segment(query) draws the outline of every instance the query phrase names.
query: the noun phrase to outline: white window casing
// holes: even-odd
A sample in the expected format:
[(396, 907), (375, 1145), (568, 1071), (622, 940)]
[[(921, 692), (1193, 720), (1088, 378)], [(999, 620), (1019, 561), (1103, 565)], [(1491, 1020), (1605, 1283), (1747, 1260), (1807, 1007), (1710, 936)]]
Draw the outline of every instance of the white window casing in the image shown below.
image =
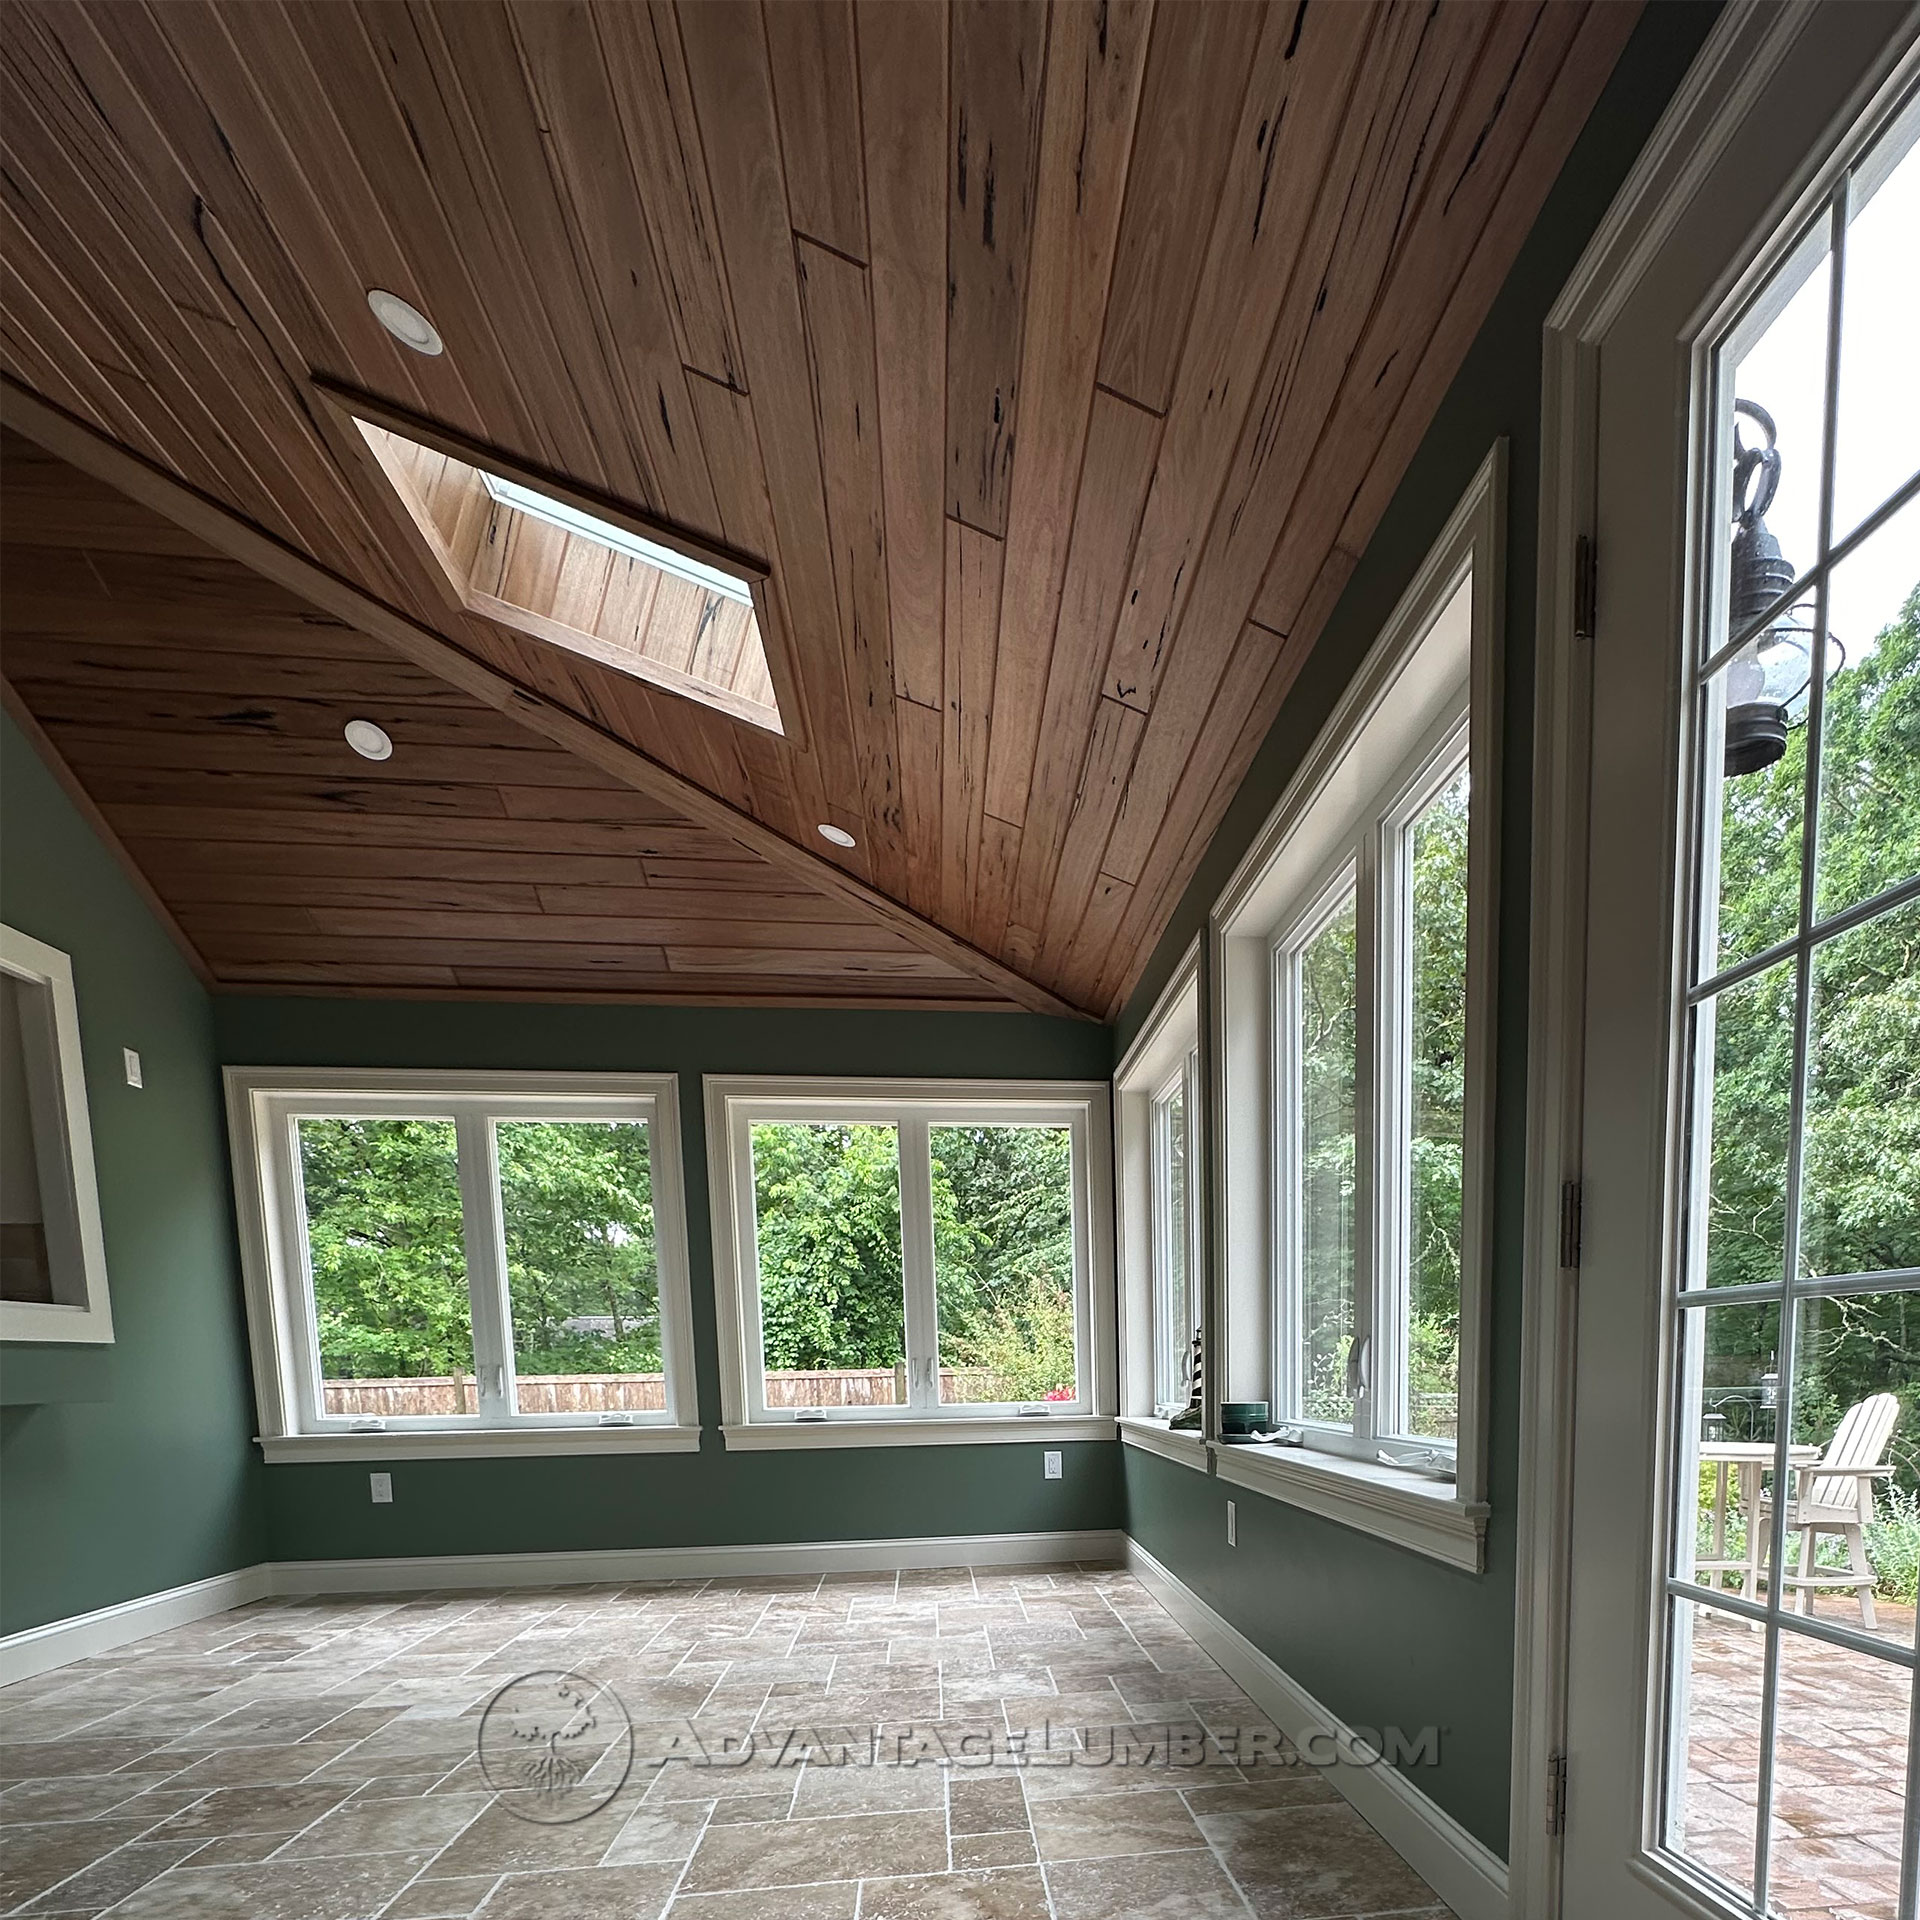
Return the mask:
[[(723, 1423), (727, 1446), (733, 1450), (1113, 1438), (1115, 1397), (1110, 1099), (1105, 1083), (842, 1079), (708, 1076), (705, 1093)], [(807, 1410), (768, 1406), (765, 1393), (751, 1131), (756, 1122), (891, 1126), (898, 1129), (905, 1346), (909, 1379), (907, 1404)], [(940, 1403), (929, 1129), (968, 1122), (1067, 1128), (1071, 1140), (1077, 1400), (1057, 1407)]]
[[(557, 1453), (691, 1451), (699, 1447), (676, 1076), (669, 1074), (445, 1073), (437, 1071), (227, 1068), (225, 1076), (239, 1230), (262, 1448), (269, 1463), (307, 1459), (368, 1460)], [(297, 1129), (301, 1117), (451, 1120), (456, 1130), (464, 1253), (471, 1304), (477, 1412), (471, 1415), (359, 1418), (325, 1413), (300, 1180)], [(494, 1128), (497, 1121), (645, 1121), (652, 1197), (665, 1409), (613, 1415), (526, 1413), (515, 1410), (512, 1331)]]

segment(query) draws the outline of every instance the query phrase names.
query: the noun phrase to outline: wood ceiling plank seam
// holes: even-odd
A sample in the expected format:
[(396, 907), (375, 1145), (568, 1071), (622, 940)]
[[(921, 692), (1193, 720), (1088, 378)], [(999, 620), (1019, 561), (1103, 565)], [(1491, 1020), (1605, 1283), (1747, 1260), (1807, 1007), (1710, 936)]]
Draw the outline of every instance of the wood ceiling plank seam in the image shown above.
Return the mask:
[(1160, 7), (1155, 15), (1138, 118), (1141, 142), (1131, 162), (1098, 370), (1098, 380), (1115, 394), (1162, 415), (1167, 411), (1193, 310), (1211, 225), (1194, 217), (1194, 208), (1216, 207), (1251, 75), (1264, 8), (1253, 3)]
[[(946, 0), (861, 0), (855, 14), (881, 450), (895, 694), (937, 714), (942, 704), (945, 591), (944, 491), (946, 450), (946, 229), (949, 48)], [(902, 790), (920, 782), (922, 814), (930, 795), (937, 829), (938, 768), (908, 767), (903, 740)], [(933, 844), (909, 833), (910, 849)]]
[(542, 147), (579, 265), (583, 293), (601, 328), (602, 350), (615, 383), (627, 393), (628, 409), (671, 520), (711, 534), (718, 529), (718, 513), (649, 229), (645, 222), (594, 20), (584, 0), (517, 0), (508, 14), (526, 85), (538, 109)]
[(865, 268), (798, 236), (794, 243), (832, 553), (839, 623), (846, 645), (846, 674), (855, 717), (861, 808), (875, 883), (895, 898), (905, 898), (907, 883), (893, 668), (872, 323)]
[(920, 952), (865, 954), (851, 951), (833, 954), (797, 953), (781, 954), (750, 947), (730, 949), (682, 948), (669, 943), (665, 949), (669, 972), (685, 975), (725, 972), (746, 974), (771, 973), (838, 979), (854, 977), (901, 979), (951, 977), (951, 971), (933, 955)]
[[(219, 196), (217, 208), (255, 210), (262, 251), (277, 242), (328, 337), (309, 344), (309, 366), (380, 369), (383, 390), (437, 418), (497, 421), (496, 430), (532, 438), (539, 432), (465, 262), (442, 221), (404, 236), (388, 211), (407, 197), (375, 191), (372, 174), (397, 184), (420, 167), (396, 102), (382, 85), (329, 90), (272, 9), (257, 4), (244, 9), (145, 11), (213, 133), (210, 153), (221, 156), (237, 183), (232, 203)], [(436, 312), (448, 351), (432, 357), (409, 353), (386, 334), (364, 300), (368, 286), (389, 288)], [(133, 9), (120, 7), (105, 16), (123, 44)], [(359, 118), (350, 137), (336, 109), (350, 99)], [(289, 81), (268, 94), (263, 77), (284, 67)], [(434, 294), (456, 284), (461, 296), (447, 303)]]
[(763, 0), (762, 11), (793, 231), (864, 266), (869, 262), (862, 136), (862, 101), (855, 59), (851, 0)]
[(894, 705), (900, 755), (900, 786), (904, 844), (907, 858), (906, 899), (915, 911), (932, 918), (942, 913), (941, 846), (942, 772), (945, 728), (942, 711), (896, 695)]
[(1098, 706), (1087, 755), (1079, 774), (1054, 875), (1051, 896), (1060, 911), (1049, 914), (1046, 931), (1051, 937), (1040, 950), (1039, 969), (1049, 975), (1064, 962), (1100, 872), (1106, 840), (1105, 824), (1116, 812), (1148, 718), (1135, 708), (1102, 695)]
[(0, 676), (0, 706), (11, 717), (51, 775), (123, 873), (197, 978), (209, 987), (215, 978), (209, 963), (88, 790), (10, 680)]
[[(285, 949), (286, 931), (266, 933), (221, 932), (212, 959), (217, 973), (228, 978), (238, 966), (264, 967), (280, 974), (301, 964), (335, 964), (359, 969), (361, 979), (376, 978), (387, 964), (501, 967), (505, 958), (499, 945), (487, 939), (360, 939), (321, 934), (303, 935), (299, 955), (291, 960)], [(510, 954), (530, 978), (549, 967), (607, 978), (628, 974), (657, 976), (666, 973), (664, 950), (657, 946), (627, 945), (583, 947), (558, 941), (542, 945), (525, 943)]]
[(223, 808), (202, 797), (191, 803), (130, 803), (108, 810), (130, 845), (165, 842), (191, 849), (203, 840), (275, 845), (289, 850), (305, 847), (370, 847), (414, 855), (423, 849), (485, 853), (580, 853), (639, 858), (707, 857), (712, 834), (677, 822), (551, 822), (492, 817), (416, 816), (400, 822), (324, 810)]
[(1002, 542), (951, 518), (946, 523), (946, 632), (941, 805), (943, 923), (964, 926), (971, 924), (983, 824), (987, 725), (993, 697), (994, 633), (1001, 590)]
[[(141, 381), (184, 436), (168, 464), (230, 501), (250, 500), (277, 534), (295, 539), (303, 521), (322, 537), (316, 543), (335, 566), (354, 549), (331, 544), (328, 504), (338, 509), (342, 488), (324, 461), (304, 477), (283, 448), (257, 437), (249, 448), (227, 430), (216, 397), (228, 392), (241, 418), (271, 417), (285, 397), (251, 352), (235, 352), (231, 338), (207, 339), (205, 328), (229, 337), (242, 333), (229, 311), (243, 308), (234, 293), (170, 225), (109, 123), (96, 112), (82, 114), (51, 80), (44, 96), (19, 87), (7, 136), (18, 162), (11, 184), (38, 186), (42, 223), (66, 235), (66, 247), (40, 249), (47, 266), (95, 316), (108, 316)], [(142, 288), (184, 325), (164, 337), (148, 324), (135, 295)], [(83, 291), (59, 259), (85, 261), (92, 287)], [(91, 238), (75, 231), (68, 214), (93, 209)], [(9, 62), (20, 76), (19, 56), (34, 46), (31, 37), (12, 42)], [(65, 136), (45, 110), (64, 113)], [(99, 144), (110, 134), (116, 159)]]
[(824, 890), (837, 892), (895, 930), (986, 979), (1032, 1010), (1084, 1017), (1078, 1009), (937, 924), (923, 919), (641, 752), (467, 655), (439, 634), (407, 619), (211, 501), (207, 501), (6, 381), (0, 383), (0, 422), (34, 438), (64, 459), (190, 527), (228, 557), (257, 569), (327, 612), (352, 623), (556, 743), (599, 765), (635, 790), (719, 831), (765, 857), (807, 874)]
[(671, 920), (677, 924), (700, 921), (737, 925), (749, 919), (772, 926), (831, 925), (858, 932), (869, 945), (879, 947), (908, 944), (875, 931), (867, 918), (844, 902), (816, 893), (779, 893), (757, 889), (661, 888), (627, 882), (611, 885), (562, 879), (536, 881), (537, 912), (586, 918), (611, 917), (626, 920)]
[[(1419, 442), (1412, 423), (1430, 420), (1463, 361), (1578, 132), (1580, 117), (1573, 109), (1596, 100), (1638, 13), (1632, 4), (1589, 5), (1552, 83), (1545, 108), (1535, 115), (1468, 256), (1455, 275), (1443, 313), (1417, 344), (1416, 363), (1385, 429), (1366, 475), (1352, 493), (1336, 537), (1349, 548), (1369, 537)], [(1297, 515), (1283, 531), (1255, 610), (1266, 621), (1284, 615), (1292, 624), (1303, 588), (1297, 550), (1310, 531)], [(1381, 359), (1380, 346), (1363, 347), (1362, 365)], [(1355, 381), (1353, 398), (1369, 400)], [(1318, 478), (1310, 469), (1308, 487)]]
[(680, 357), (686, 368), (737, 391), (744, 391), (745, 374), (722, 260), (715, 239), (717, 224), (693, 112), (677, 25), (665, 0), (644, 6), (618, 0), (613, 5), (593, 4), (592, 11), (615, 100), (630, 168), (637, 182)]
[(1122, 930), (1133, 906), (1134, 889), (1127, 883), (1103, 874), (1098, 877), (1060, 964), (1062, 977), (1091, 982), (1105, 970), (1124, 935)]
[(1328, 175), (1378, 24), (1374, 9), (1355, 5), (1297, 11), (1271, 6), (1265, 15), (1174, 381), (1159, 461), (1129, 568), (1129, 580), (1103, 683), (1104, 693), (1143, 708), (1150, 703), (1164, 654), (1185, 605), (1190, 573), (1229, 473), (1232, 453), (1317, 204), (1329, 192)]
[(1010, 960), (1004, 937), (1019, 860), (1022, 829), (983, 810), (972, 923), (973, 928), (996, 927), (1003, 931), (994, 937), (993, 950), (1022, 970), (1032, 962), (1030, 953), (1024, 962)]
[(1043, 6), (997, 4), (997, 0), (951, 0), (949, 108), (947, 434), (945, 512), (994, 538), (1004, 537), (1017, 422), (1021, 340), (1045, 84), (1047, 9)]
[(1086, 471), (1070, 537), (1055, 645), (1050, 661), (1009, 926), (1035, 935), (1037, 952), (1070, 939), (1072, 929), (1055, 926), (1055, 880), (1083, 770), (1101, 694), (1100, 685), (1127, 580), (1128, 561), (1155, 467), (1163, 427), (1162, 417), (1102, 388), (1095, 393), (1087, 444)]
[[(296, 37), (324, 93), (331, 60), (336, 75), (331, 90), (356, 101), (356, 126), (384, 138), (378, 161), (393, 181), (389, 196), (397, 240), (430, 315), (437, 313), (466, 338), (459, 351), (475, 353), (477, 365), (499, 368), (522, 395), (519, 412), (531, 440), (520, 449), (528, 461), (612, 496), (654, 503), (651, 489), (632, 468), (632, 448), (621, 438), (612, 470), (593, 418), (596, 409), (613, 416), (618, 404), (598, 354), (570, 357), (545, 302), (563, 288), (542, 286), (525, 254), (503, 243), (515, 230), (465, 98), (451, 54), (445, 51), (433, 19), (402, 9), (357, 5), (326, 9), (308, 24), (331, 23), (325, 35), (280, 28), (279, 38)], [(331, 29), (338, 20), (351, 19), (367, 73), (338, 67), (355, 53), (346, 33)], [(498, 441), (500, 430), (484, 417), (473, 424), (482, 437)], [(368, 114), (364, 103), (385, 102), (386, 114)], [(470, 190), (465, 201), (452, 190), (458, 183)]]
[[(1094, 9), (1074, 4), (1052, 10), (1019, 385), (1021, 408), (1018, 451), (1011, 478), (994, 707), (990, 730), (985, 807), (988, 814), (1017, 826), (1025, 821), (1051, 656), (1056, 647), (1062, 588), (1088, 442), (1093, 394), (1153, 14), (1150, 0)], [(990, 911), (974, 930), (982, 943), (997, 949), (1006, 926)]]
[[(768, 556), (783, 584), (783, 607), (818, 773), (823, 822), (836, 801), (860, 792), (851, 700), (845, 672), (818, 442), (810, 404), (798, 404), (810, 390), (804, 322), (795, 278), (792, 233), (761, 19), (753, 0), (712, 0), (676, 15), (744, 355), (774, 541)], [(836, 863), (861, 875), (871, 870), (863, 847)]]
[(375, 878), (251, 872), (170, 876), (168, 884), (173, 898), (185, 909), (259, 905), (269, 907), (312, 904), (375, 914), (389, 908), (472, 914), (538, 915), (544, 909), (533, 884), (465, 883), (425, 874), (380, 880)]
[[(316, 360), (342, 357), (339, 335), (266, 217), (233, 143), (187, 75), (149, 7), (65, 7), (57, 15), (59, 48), (87, 97), (113, 126), (153, 209), (155, 221), (195, 265), (210, 265), (226, 304), (254, 334), (254, 357), (281, 407), (299, 416), (307, 441), (324, 441), (323, 424), (309, 403), (308, 378)], [(362, 519), (340, 475), (323, 470), (325, 499), (314, 503), (315, 520), (330, 512), (334, 535), (375, 590), (406, 595), (412, 589)], [(368, 345), (379, 330), (356, 287), (341, 312), (358, 319)]]
[(1202, 733), (1269, 561), (1306, 457), (1337, 392), (1364, 320), (1385, 284), (1409, 208), (1433, 176), (1434, 126), (1447, 126), (1481, 47), (1490, 10), (1465, 4), (1425, 12), (1402, 9), (1370, 110), (1350, 114), (1331, 171), (1347, 185), (1316, 211), (1281, 309), (1206, 538), (1194, 556), (1185, 605), (1157, 664), (1158, 686), (1100, 869), (1137, 883), (1154, 838), (1168, 827), (1167, 806)]
[[(39, 251), (9, 202), (0, 204), (0, 252), (8, 263), (0, 320), (8, 363), (24, 381), (148, 459), (165, 463), (167, 450), (107, 372), (119, 355), (116, 344), (87, 307), (69, 307), (69, 318), (57, 318), (21, 265), (23, 255)], [(77, 362), (102, 374), (87, 392), (67, 370)], [(128, 383), (140, 382), (132, 367), (112, 369)], [(75, 329), (80, 325), (87, 327), (91, 345)], [(64, 353), (50, 343), (65, 342)]]
[(225, 898), (230, 890), (275, 886), (290, 890), (311, 884), (362, 887), (372, 891), (418, 884), (505, 889), (558, 885), (582, 889), (600, 886), (645, 889), (645, 862), (641, 857), (555, 853), (504, 855), (490, 850), (393, 848), (376, 846), (281, 845), (271, 875), (261, 873), (255, 843), (219, 841), (192, 844), (160, 839), (139, 841), (135, 857), (170, 891), (185, 897)]
[[(105, 811), (117, 806), (152, 804), (332, 811), (351, 816), (420, 814), (469, 817), (508, 816), (508, 797), (496, 797), (491, 809), (485, 803), (485, 791), (457, 783), (397, 782), (380, 784), (356, 779), (265, 775), (210, 769), (128, 768), (95, 762), (88, 768), (88, 785)], [(521, 817), (568, 818), (565, 807), (524, 802)], [(516, 790), (515, 799), (530, 790)]]

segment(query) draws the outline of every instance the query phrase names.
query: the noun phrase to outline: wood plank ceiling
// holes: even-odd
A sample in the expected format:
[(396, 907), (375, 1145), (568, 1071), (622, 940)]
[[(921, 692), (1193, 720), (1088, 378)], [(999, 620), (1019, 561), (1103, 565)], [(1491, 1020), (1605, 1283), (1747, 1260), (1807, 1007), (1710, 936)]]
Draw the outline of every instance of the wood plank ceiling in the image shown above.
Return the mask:
[[(1111, 1012), (1133, 983), (1462, 358), (1638, 13), (1629, 0), (1434, 0), (1255, 5), (1229, 0), (840, 0), (279, 5), (49, 1), (5, 10), (4, 365), (10, 379), (218, 510), (299, 558), (682, 782), (757, 830), (762, 864), (805, 898), (809, 863), (837, 861), (888, 936), (872, 951), (933, 950), (950, 991)], [(763, 557), (805, 710), (787, 740), (447, 605), (313, 391), (316, 377), (346, 386), (672, 527)], [(195, 711), (97, 681), (81, 718), (59, 668), (86, 648), (35, 639), (29, 700), (60, 730), (173, 737)], [(446, 339), (437, 359), (397, 346), (367, 310), (373, 287), (403, 294)], [(375, 931), (335, 917), (328, 981), (373, 987)], [(574, 920), (514, 977), (568, 991)], [(761, 914), (764, 877), (728, 877), (777, 951), (794, 923)], [(487, 751), (550, 753), (495, 729)], [(843, 854), (816, 836), (822, 822), (856, 835)], [(497, 984), (446, 958), (459, 986)], [(237, 610), (260, 590), (228, 574)], [(155, 866), (163, 894), (190, 864)]]

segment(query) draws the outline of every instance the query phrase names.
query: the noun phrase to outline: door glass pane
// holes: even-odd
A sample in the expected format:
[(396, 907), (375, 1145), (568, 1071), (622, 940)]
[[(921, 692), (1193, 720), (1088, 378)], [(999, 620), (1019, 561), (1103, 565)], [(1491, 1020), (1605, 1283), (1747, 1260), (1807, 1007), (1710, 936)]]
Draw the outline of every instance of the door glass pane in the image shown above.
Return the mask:
[(1830, 592), (1828, 672), (1823, 727), (1821, 810), (1816, 888), (1816, 917), (1827, 918), (1920, 873), (1920, 496), (1833, 569)]
[(751, 1133), (756, 1212), (756, 1244), (768, 1406), (833, 1408), (905, 1404), (907, 1383), (897, 1127), (890, 1124), (754, 1123)]
[(1730, 390), (1736, 412), (1723, 422), (1722, 444), (1731, 469), (1742, 476), (1734, 494), (1731, 539), (1732, 609), (1724, 638), (1744, 629), (1786, 586), (1815, 569), (1820, 557), (1820, 478), (1823, 449), (1831, 257), (1825, 246), (1826, 217), (1823, 213), (1807, 241), (1790, 257), (1755, 306), (1753, 321), (1741, 331), (1751, 340), (1737, 355)]
[[(1801, 856), (1806, 794), (1805, 693), (1783, 712), (1758, 698), (1752, 663), (1736, 658), (1703, 689), (1701, 730), (1702, 936), (1698, 967), (1704, 979), (1789, 939), (1799, 927)], [(1758, 765), (1762, 753), (1778, 747), (1778, 757)]]
[(1295, 1047), (1299, 1065), (1298, 1166), (1296, 1172), (1299, 1344), (1302, 1414), (1310, 1420), (1349, 1425), (1355, 1404), (1347, 1386), (1349, 1356), (1356, 1331), (1355, 1185), (1357, 1165), (1355, 1096), (1357, 1083), (1356, 902), (1352, 893), (1297, 957), (1298, 1005)]
[(1801, 1221), (1802, 1272), (1833, 1276), (1920, 1267), (1920, 900), (1858, 926), (1815, 949)]
[(1847, 1920), (1898, 1912), (1911, 1683), (1910, 1674), (1891, 1662), (1789, 1631), (1781, 1634), (1768, 1887), (1770, 1911), (1800, 1920)]
[(1681, 1317), (1679, 1367), (1680, 1391), (1675, 1436), (1679, 1480), (1674, 1547), (1674, 1574), (1718, 1590), (1734, 1591), (1757, 1603), (1764, 1599), (1764, 1567), (1758, 1521), (1772, 1476), (1779, 1395), (1780, 1306), (1770, 1302), (1696, 1307)]
[(1406, 860), (1410, 876), (1409, 1091), (1406, 1342), (1408, 1434), (1453, 1442), (1458, 1425), (1461, 1247), (1464, 1129), (1469, 781), (1464, 765), (1407, 829)]
[[(1846, 280), (1841, 331), (1833, 533), (1840, 539), (1890, 496), (1920, 467), (1913, 426), (1920, 417), (1920, 363), (1910, 339), (1915, 315), (1920, 313), (1920, 256), (1913, 239), (1920, 231), (1920, 151), (1909, 149), (1885, 179), (1871, 186), (1874, 164), (1857, 171), (1846, 249)], [(1894, 148), (1912, 138), (1914, 115), (1888, 139)]]
[(1665, 1845), (1744, 1892), (1752, 1889), (1758, 1828), (1759, 1764), (1766, 1635), (1729, 1614), (1683, 1599), (1672, 1601)]
[(1920, 1317), (1920, 1292), (1882, 1292), (1803, 1298), (1796, 1306), (1792, 1442), (1818, 1461), (1798, 1471), (1788, 1514), (1788, 1605), (1834, 1622), (1912, 1644), (1916, 1582), (1920, 1582)]
[(577, 1414), (609, 1411), (664, 1412), (666, 1405), (648, 1130), (645, 1121), (529, 1121), (501, 1121), (495, 1130), (515, 1369), (515, 1406), (522, 1414)]
[(1796, 962), (1788, 959), (1702, 1002), (1693, 1012), (1697, 1079), (1695, 1124), (1705, 1135), (1695, 1141), (1695, 1179), (1704, 1178), (1704, 1192), (1694, 1192), (1694, 1283), (1712, 1286), (1778, 1282), (1784, 1278), (1788, 1149), (1792, 1118), (1793, 1032)]
[(1188, 1405), (1188, 1345), (1192, 1331), (1189, 1289), (1188, 1137), (1185, 1072), (1153, 1107), (1153, 1182), (1152, 1217), (1154, 1277), (1156, 1411), (1167, 1416)]
[(297, 1121), (306, 1241), (313, 1285), (325, 1415), (394, 1418), (475, 1414), (478, 1408), (455, 1125), (451, 1119), (306, 1118)]
[(1071, 1132), (1064, 1126), (994, 1124), (930, 1126), (939, 1352), (939, 1398), (942, 1403), (1068, 1403), (1078, 1399), (1077, 1382)]

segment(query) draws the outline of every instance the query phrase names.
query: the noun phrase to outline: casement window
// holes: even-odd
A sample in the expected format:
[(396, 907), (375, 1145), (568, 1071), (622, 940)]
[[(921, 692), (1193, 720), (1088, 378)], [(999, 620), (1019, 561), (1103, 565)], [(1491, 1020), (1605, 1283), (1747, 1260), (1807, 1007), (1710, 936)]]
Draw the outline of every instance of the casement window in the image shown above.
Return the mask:
[(1103, 1085), (745, 1080), (710, 1078), (706, 1084), (726, 1435), (730, 1446), (834, 1445), (1112, 1432), (1102, 1309), (1108, 1254), (1107, 1091)]
[[(1202, 1325), (1203, 1278), (1201, 1222), (1205, 1203), (1198, 981), (1198, 946), (1181, 964), (1115, 1075), (1122, 1336), (1122, 1412), (1126, 1438), (1165, 1452), (1156, 1436), (1169, 1418), (1189, 1406), (1194, 1341)], [(1177, 1458), (1196, 1454), (1202, 1437), (1175, 1435)]]
[(675, 1080), (669, 1075), (504, 1075), (228, 1070), (228, 1105), (264, 1450), (270, 1460), (318, 1456), (385, 1458), (457, 1453), (673, 1449), (697, 1447)]
[(1274, 1443), (1220, 1447), (1220, 1473), (1461, 1564), (1478, 1565), (1485, 1514), (1482, 1489), (1496, 786), (1500, 458), (1496, 449), (1336, 710), (1213, 916), (1215, 1059), (1222, 1092), (1223, 1400), (1267, 1404)]

